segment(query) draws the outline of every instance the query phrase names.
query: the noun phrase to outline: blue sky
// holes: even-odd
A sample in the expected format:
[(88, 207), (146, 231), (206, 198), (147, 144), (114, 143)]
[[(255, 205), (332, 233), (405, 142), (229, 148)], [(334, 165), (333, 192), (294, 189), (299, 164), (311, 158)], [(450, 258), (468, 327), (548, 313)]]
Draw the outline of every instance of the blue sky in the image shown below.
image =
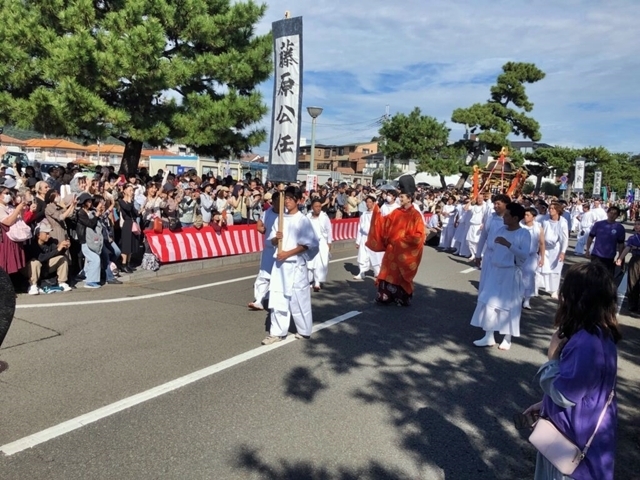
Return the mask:
[[(506, 61), (533, 62), (547, 74), (545, 79), (526, 88), (535, 106), (532, 115), (541, 123), (542, 141), (551, 144), (577, 147), (602, 145), (614, 151), (640, 153), (640, 90), (637, 86), (640, 78), (640, 31), (636, 26), (640, 13), (639, 0), (475, 0), (404, 0), (396, 2), (381, 0), (266, 0), (269, 10), (257, 29), (258, 33), (269, 31), (271, 22), (283, 18), (286, 10), (304, 18), (304, 106), (320, 106), (325, 109), (317, 124), (317, 142), (346, 143), (369, 140), (378, 132), (372, 122), (383, 115), (388, 104), (392, 115), (420, 107), (423, 113), (448, 122), (455, 140), (463, 134), (463, 128), (450, 122), (452, 110), (487, 100), (490, 88)], [(261, 86), (268, 106), (272, 100), (272, 83)], [(311, 120), (306, 115), (301, 136), (310, 138)], [(254, 150), (267, 155), (267, 144)], [(265, 119), (264, 125), (269, 129), (271, 119)]]

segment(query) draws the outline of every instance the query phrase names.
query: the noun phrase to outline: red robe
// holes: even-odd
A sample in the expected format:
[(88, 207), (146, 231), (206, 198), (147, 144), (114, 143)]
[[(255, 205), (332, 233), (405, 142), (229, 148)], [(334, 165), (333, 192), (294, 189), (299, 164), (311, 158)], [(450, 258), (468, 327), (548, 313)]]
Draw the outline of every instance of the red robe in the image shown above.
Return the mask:
[(385, 281), (391, 284), (401, 286), (407, 294), (412, 295), (413, 291), (413, 282), (421, 261), (425, 236), (424, 218), (412, 205), (407, 208), (398, 208), (386, 217), (381, 217), (379, 206), (375, 205), (373, 212), (371, 227), (366, 246), (374, 251), (385, 252), (382, 262), (380, 273), (377, 277), (378, 281)]

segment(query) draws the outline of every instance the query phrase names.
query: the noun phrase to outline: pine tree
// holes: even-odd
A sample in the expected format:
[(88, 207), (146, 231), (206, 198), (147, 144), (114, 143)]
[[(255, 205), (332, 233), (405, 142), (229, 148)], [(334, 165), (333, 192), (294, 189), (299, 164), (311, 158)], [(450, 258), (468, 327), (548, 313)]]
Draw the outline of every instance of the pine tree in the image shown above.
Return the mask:
[(272, 71), (272, 50), (271, 35), (256, 36), (254, 26), (264, 15), (267, 8), (252, 1), (202, 0), (0, 0), (0, 120), (24, 128), (32, 128), (46, 134), (95, 138), (111, 134), (126, 144), (120, 170), (125, 173), (136, 171), (143, 145), (161, 146), (171, 143), (184, 143), (194, 148), (196, 152), (221, 158), (242, 153), (266, 139), (265, 131), (254, 126), (268, 111), (256, 86), (267, 79)]

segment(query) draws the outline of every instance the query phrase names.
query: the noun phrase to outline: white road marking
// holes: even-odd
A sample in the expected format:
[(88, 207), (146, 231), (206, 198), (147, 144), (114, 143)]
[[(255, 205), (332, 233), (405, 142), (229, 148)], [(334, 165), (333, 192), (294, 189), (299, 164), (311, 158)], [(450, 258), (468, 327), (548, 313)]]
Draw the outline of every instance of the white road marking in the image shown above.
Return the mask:
[[(0, 447), (0, 451), (9, 456), (33, 447), (117, 413), (183, 387), (274, 350), (289, 344), (295, 340), (294, 335), (289, 335), (287, 339), (269, 346), (262, 346), (235, 356), (229, 359), (168, 382), (148, 390), (103, 407), (23, 438)], [(314, 333), (342, 322), (358, 315), (362, 312), (352, 311), (345, 314), (312, 327)]]
[[(106, 299), (101, 299), (82, 301), (69, 302), (51, 303), (35, 304), (17, 305), (16, 309), (48, 308), (55, 307), (63, 307), (89, 305), (115, 303), (144, 300), (189, 292), (247, 280), (255, 279), (256, 275), (252, 275), (243, 277), (190, 287), (162, 292), (151, 294), (142, 295), (130, 297), (122, 297)], [(356, 256), (337, 259), (329, 261), (329, 263), (335, 263), (358, 258)]]
[(470, 268), (469, 268), (460, 272), (462, 274), (468, 274), (472, 272), (477, 270), (477, 268), (476, 267), (472, 267)]

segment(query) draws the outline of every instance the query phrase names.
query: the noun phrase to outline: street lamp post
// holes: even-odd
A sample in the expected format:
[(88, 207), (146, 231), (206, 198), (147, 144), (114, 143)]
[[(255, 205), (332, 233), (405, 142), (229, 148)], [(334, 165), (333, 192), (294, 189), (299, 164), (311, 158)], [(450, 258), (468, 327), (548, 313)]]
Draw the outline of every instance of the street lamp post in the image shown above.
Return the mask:
[(307, 111), (312, 118), (312, 130), (311, 147), (310, 170), (310, 174), (312, 175), (314, 174), (315, 150), (315, 139), (316, 121), (317, 117), (321, 115), (323, 111), (323, 108), (317, 107), (307, 107)]

